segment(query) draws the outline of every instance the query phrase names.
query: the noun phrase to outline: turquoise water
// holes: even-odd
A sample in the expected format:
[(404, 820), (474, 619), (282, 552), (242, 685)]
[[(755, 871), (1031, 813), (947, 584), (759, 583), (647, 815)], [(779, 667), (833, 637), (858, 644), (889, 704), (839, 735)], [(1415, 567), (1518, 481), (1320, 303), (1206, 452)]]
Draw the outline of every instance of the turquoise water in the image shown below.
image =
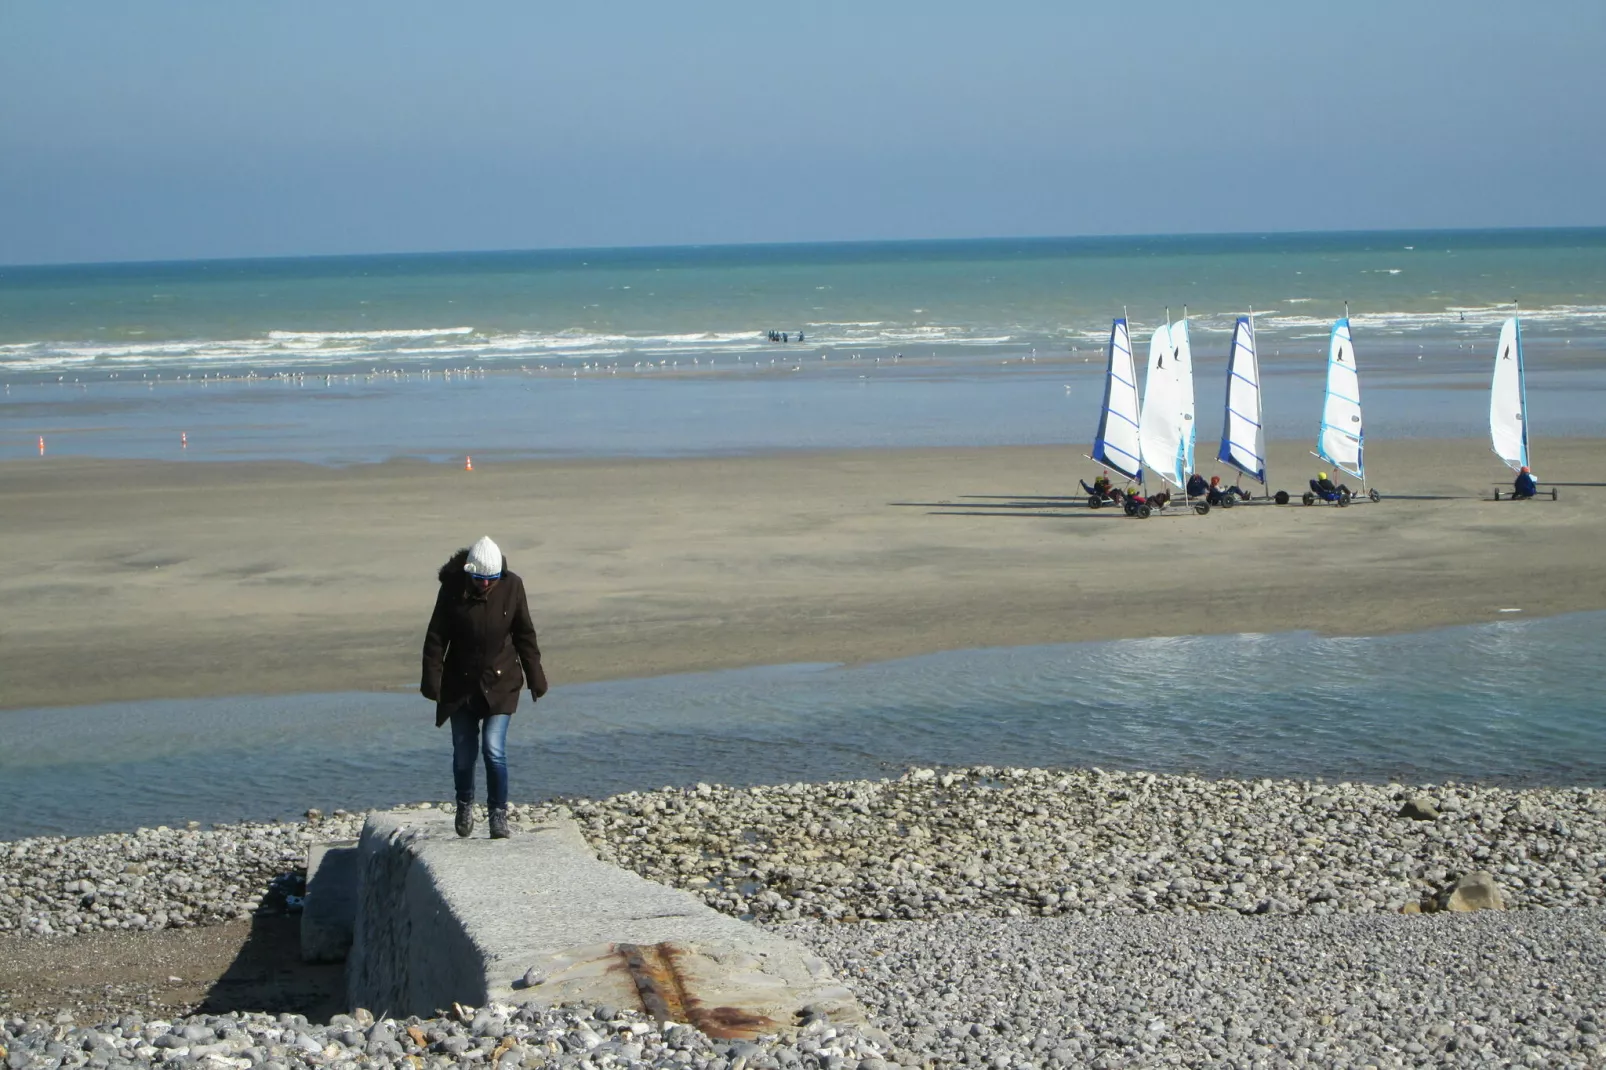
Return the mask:
[[(522, 800), (709, 782), (740, 784), (897, 775), (914, 763), (1129, 768), (1241, 777), (1284, 776), (1407, 782), (1479, 780), (1518, 784), (1606, 785), (1606, 706), (1592, 668), (1606, 661), (1606, 613), (1496, 623), (1383, 638), (1324, 638), (1307, 633), (1169, 638), (956, 652), (855, 667), (806, 665), (557, 687), (534, 709), (517, 714), (509, 739), (513, 796)], [(45, 833), (84, 833), (163, 823), (294, 817), (310, 806), (355, 808), (450, 796), (449, 739), (432, 727), (433, 707), (411, 693), (316, 695), (131, 703), (69, 709), (0, 711), (0, 840)]]
[(767, 350), (762, 331), (805, 329), (812, 345), (831, 348), (1102, 344), (1111, 317), (1127, 306), (1139, 326), (1190, 307), (1204, 329), (1224, 329), (1250, 305), (1262, 313), (1262, 331), (1278, 337), (1321, 337), (1346, 300), (1353, 305), (1357, 332), (1394, 337), (1481, 324), (1515, 299), (1532, 320), (1602, 334), (1606, 297), (1606, 229), (1547, 230), (1000, 240), (418, 255), (0, 269), (0, 366), (6, 373), (223, 368), (362, 368), (374, 360), (420, 365), (444, 360), (517, 365), (534, 359)]
[[(399, 457), (670, 454), (879, 445), (1086, 443), (1096, 421), (1099, 367), (1111, 317), (1129, 311), (1137, 337), (1188, 308), (1197, 359), (1201, 442), (1215, 434), (1231, 321), (1254, 307), (1267, 381), (1267, 424), (1274, 437), (1306, 437), (1315, 427), (1328, 325), (1349, 300), (1372, 437), (1483, 435), (1486, 416), (1478, 395), (1487, 380), (1499, 322), (1521, 301), (1535, 433), (1599, 434), (1606, 342), (1606, 229), (1014, 240), (399, 256), (0, 269), (0, 458), (35, 455), (40, 434), (53, 455), (348, 462)], [(767, 331), (804, 332), (805, 342), (769, 343)]]

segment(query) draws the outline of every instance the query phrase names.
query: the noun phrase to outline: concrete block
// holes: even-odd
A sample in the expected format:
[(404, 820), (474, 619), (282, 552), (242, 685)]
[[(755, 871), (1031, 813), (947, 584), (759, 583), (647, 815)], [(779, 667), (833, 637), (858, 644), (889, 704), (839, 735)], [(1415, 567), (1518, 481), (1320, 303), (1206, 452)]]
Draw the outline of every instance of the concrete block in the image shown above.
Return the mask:
[(565, 820), (503, 840), (455, 837), (451, 816), (432, 809), (371, 813), (358, 845), (358, 915), (347, 970), (349, 1003), (393, 1016), (428, 1015), (457, 1003), (478, 1007), (489, 1001), (555, 1003), (578, 1001), (640, 1007), (660, 1019), (688, 1022), (717, 1037), (789, 1032), (811, 1016), (861, 1023), (864, 1011), (821, 961), (800, 946), (713, 910), (691, 895), (597, 861), (572, 822)]
[(329, 963), (345, 961), (352, 942), (357, 909), (358, 883), (358, 859), (357, 840), (314, 844), (308, 851), (306, 894), (301, 917), (300, 936), (301, 958), (307, 963)]

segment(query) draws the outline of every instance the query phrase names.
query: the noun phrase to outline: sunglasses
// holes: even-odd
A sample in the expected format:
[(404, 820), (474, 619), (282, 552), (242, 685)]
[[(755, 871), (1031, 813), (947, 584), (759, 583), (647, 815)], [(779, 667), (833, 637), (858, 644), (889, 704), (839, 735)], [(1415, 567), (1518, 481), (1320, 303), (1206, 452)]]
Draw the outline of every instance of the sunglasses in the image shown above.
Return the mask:
[(475, 575), (471, 574), (470, 577), (476, 584), (489, 584), (501, 578), (501, 572), (493, 575), (487, 576)]

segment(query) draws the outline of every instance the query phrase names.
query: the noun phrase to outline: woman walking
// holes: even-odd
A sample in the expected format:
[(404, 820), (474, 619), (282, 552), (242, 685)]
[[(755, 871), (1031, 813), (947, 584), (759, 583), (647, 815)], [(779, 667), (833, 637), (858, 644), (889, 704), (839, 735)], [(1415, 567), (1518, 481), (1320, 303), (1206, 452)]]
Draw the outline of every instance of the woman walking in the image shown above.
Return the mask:
[(487, 806), (491, 839), (508, 838), (507, 803), (508, 795), (505, 744), (508, 727), (526, 680), (533, 703), (548, 691), (522, 578), (508, 570), (499, 546), (487, 536), (457, 553), (439, 570), (439, 591), (423, 645), (421, 693), (436, 704), (436, 727), (451, 722), (457, 834), (466, 838), (473, 830), (475, 758), (483, 753), (487, 784)]

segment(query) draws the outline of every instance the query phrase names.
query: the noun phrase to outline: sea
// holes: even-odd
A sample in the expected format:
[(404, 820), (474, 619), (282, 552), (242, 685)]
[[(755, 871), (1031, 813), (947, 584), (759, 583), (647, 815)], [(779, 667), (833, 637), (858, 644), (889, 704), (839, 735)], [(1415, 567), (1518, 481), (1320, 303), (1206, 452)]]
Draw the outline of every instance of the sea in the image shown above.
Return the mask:
[[(263, 460), (346, 466), (406, 457), (476, 467), (524, 457), (679, 456), (918, 446), (1063, 445), (1074, 459), (1094, 435), (1111, 318), (1127, 315), (1140, 353), (1153, 328), (1187, 317), (1194, 343), (1200, 455), (1214, 455), (1231, 329), (1238, 315), (1255, 315), (1270, 438), (1315, 439), (1329, 329), (1348, 311), (1361, 375), (1368, 438), (1477, 438), (1487, 434), (1487, 388), (1501, 321), (1521, 315), (1533, 434), (1603, 436), (1606, 415), (1606, 229), (1069, 238), (441, 254), (0, 268), (0, 463), (51, 457), (139, 458), (179, 464)], [(799, 665), (557, 688), (509, 737), (516, 798), (542, 798), (712, 781), (742, 783), (895, 775), (909, 764), (1096, 765), (1221, 775), (1606, 784), (1606, 703), (1592, 683), (1606, 645), (1603, 614), (1525, 620), (1519, 600), (1507, 620), (1388, 639), (1291, 634), (1168, 638), (951, 653), (868, 666)], [(113, 830), (144, 824), (292, 817), (309, 806), (355, 808), (444, 795), (446, 741), (427, 732), (430, 710), (398, 682), (398, 692), (138, 702), (63, 710), (0, 710), (0, 838)]]
[(1368, 437), (1477, 437), (1487, 432), (1486, 389), (1500, 320), (1522, 313), (1531, 421), (1537, 435), (1598, 432), (1606, 336), (1606, 229), (953, 241), (447, 254), (0, 268), (0, 459), (46, 454), (183, 460), (282, 459), (341, 465), (412, 456), (435, 461), (606, 455), (675, 455), (886, 446), (1088, 443), (1096, 424), (1111, 318), (1127, 314), (1140, 354), (1153, 327), (1187, 316), (1194, 344), (1201, 444), (1219, 435), (1227, 347), (1235, 317), (1254, 312), (1263, 367), (1267, 433), (1281, 439), (1315, 435), (1329, 327), (1348, 308), (1363, 379)]

